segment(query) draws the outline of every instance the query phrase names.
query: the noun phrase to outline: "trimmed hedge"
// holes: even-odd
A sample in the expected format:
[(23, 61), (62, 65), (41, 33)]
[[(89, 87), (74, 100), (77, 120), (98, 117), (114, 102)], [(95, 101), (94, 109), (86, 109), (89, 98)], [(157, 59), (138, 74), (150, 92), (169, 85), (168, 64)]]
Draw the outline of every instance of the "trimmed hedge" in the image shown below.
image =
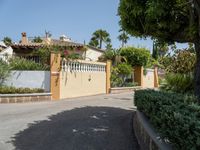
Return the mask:
[(0, 94), (21, 94), (36, 93), (44, 93), (44, 89), (32, 88), (34, 89), (26, 88), (19, 88), (4, 86), (0, 86)]
[(135, 92), (135, 103), (138, 109), (145, 114), (163, 139), (170, 142), (174, 147), (175, 149), (182, 150), (200, 150), (200, 107), (196, 103), (195, 105), (196, 99), (194, 96), (189, 96), (173, 93), (159, 91), (149, 90), (141, 90)]

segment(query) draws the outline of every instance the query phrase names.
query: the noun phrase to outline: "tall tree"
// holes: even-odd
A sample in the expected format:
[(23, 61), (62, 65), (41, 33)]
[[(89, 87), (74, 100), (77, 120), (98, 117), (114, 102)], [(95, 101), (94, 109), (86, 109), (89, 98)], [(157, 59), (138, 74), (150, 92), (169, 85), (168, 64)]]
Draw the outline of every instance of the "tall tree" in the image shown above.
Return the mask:
[(97, 47), (101, 49), (103, 45), (104, 42), (106, 45), (111, 44), (111, 41), (109, 33), (105, 30), (100, 29), (96, 31), (92, 34), (92, 37), (89, 43), (89, 45)]
[(12, 43), (12, 39), (8, 37), (4, 37), (3, 42), (8, 46), (10, 46)]
[(124, 31), (118, 36), (118, 40), (121, 41), (122, 45), (120, 46), (124, 47), (127, 42), (128, 42), (129, 38), (128, 34)]
[(50, 38), (52, 35), (50, 31), (46, 31), (45, 29), (45, 36), (46, 38)]
[(35, 39), (31, 40), (35, 43), (42, 43), (43, 40), (40, 38), (40, 36), (36, 37), (33, 38)]
[(179, 42), (184, 43), (189, 42), (194, 43), (197, 59), (196, 67), (195, 72), (195, 93), (198, 97), (200, 104), (200, 1), (198, 0), (138, 0), (120, 0), (119, 8), (118, 9), (118, 13), (120, 17), (120, 24), (123, 30), (127, 31), (131, 35), (139, 37), (146, 37), (148, 36), (168, 42)]
[(152, 57), (156, 60), (158, 60), (159, 54), (157, 45), (155, 41), (153, 41), (153, 46)]

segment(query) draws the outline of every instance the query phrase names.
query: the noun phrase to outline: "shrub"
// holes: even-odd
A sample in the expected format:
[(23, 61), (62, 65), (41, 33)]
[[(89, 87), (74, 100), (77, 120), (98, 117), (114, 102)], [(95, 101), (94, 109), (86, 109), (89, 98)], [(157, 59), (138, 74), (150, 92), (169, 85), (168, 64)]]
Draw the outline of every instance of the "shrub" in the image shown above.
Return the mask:
[(163, 90), (175, 92), (180, 93), (184, 93), (193, 92), (194, 90), (193, 81), (194, 79), (193, 74), (185, 74), (175, 73), (177, 74), (172, 73), (168, 73), (165, 77), (165, 84), (162, 85), (161, 88)]
[(127, 76), (129, 76), (132, 72), (132, 67), (128, 64), (124, 63), (120, 63), (122, 64), (119, 64), (116, 66), (112, 68), (111, 79), (111, 86), (114, 87), (118, 87), (125, 86), (126, 81), (125, 83)]
[(183, 50), (176, 50), (172, 56), (169, 56), (169, 55), (160, 59), (160, 62), (163, 66), (166, 71), (172, 73), (183, 73), (185, 74), (193, 72), (195, 67), (196, 61), (196, 54), (190, 51), (192, 50), (188, 49), (185, 49)]
[(165, 92), (150, 90), (141, 90), (135, 92), (135, 103), (138, 109), (146, 115), (150, 120), (150, 121), (164, 140), (169, 141), (173, 145), (175, 149), (182, 150), (189, 150), (191, 149), (196, 150), (200, 149), (200, 106), (194, 103), (198, 100), (193, 96), (187, 96), (180, 94)]
[(131, 65), (125, 63), (121, 63), (116, 66), (117, 70), (120, 75), (127, 76), (131, 74), (132, 73), (132, 69)]
[(1, 59), (0, 60), (0, 86), (6, 79), (7, 78), (8, 78), (10, 74), (10, 68), (8, 64), (4, 61)]
[(33, 93), (44, 93), (44, 89), (40, 89), (36, 88), (32, 89), (28, 88), (19, 88), (4, 86), (0, 86), (0, 94), (18, 94)]
[(128, 63), (132, 65), (133, 66), (146, 66), (148, 63), (151, 55), (149, 50), (148, 50), (144, 48), (140, 48), (129, 47), (125, 48), (122, 48), (121, 51), (121, 56), (123, 56), (127, 59)]
[(44, 64), (34, 63), (36, 62), (32, 61), (22, 58), (17, 57), (10, 59), (10, 60), (9, 64), (13, 71), (14, 70), (49, 70), (49, 66), (48, 66)]

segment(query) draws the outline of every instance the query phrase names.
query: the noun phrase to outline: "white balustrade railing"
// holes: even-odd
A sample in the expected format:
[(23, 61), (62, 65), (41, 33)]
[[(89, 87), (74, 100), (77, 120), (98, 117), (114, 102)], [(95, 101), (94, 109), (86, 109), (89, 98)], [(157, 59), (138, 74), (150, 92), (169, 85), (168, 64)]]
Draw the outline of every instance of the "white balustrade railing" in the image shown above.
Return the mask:
[(62, 71), (69, 72), (67, 71), (74, 72), (105, 72), (106, 70), (106, 64), (102, 63), (93, 62), (95, 63), (88, 62), (88, 63), (85, 61), (74, 61), (62, 60), (61, 64), (62, 70)]

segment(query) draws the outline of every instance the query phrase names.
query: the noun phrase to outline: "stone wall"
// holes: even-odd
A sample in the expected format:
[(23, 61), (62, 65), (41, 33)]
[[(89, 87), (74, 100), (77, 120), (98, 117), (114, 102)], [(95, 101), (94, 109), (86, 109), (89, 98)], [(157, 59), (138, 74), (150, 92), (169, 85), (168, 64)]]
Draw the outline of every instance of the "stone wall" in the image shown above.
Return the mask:
[(49, 101), (51, 100), (51, 94), (49, 93), (36, 93), (34, 94), (0, 94), (0, 103), (21, 103), (34, 102)]
[(134, 113), (133, 122), (133, 126), (136, 137), (140, 146), (141, 150), (172, 150), (172, 149), (171, 145), (168, 144), (163, 141), (160, 137), (155, 131), (151, 124), (149, 122), (147, 118), (140, 112), (138, 111)]
[(26, 88), (39, 88), (43, 89), (47, 92), (50, 92), (50, 72), (48, 71), (11, 71), (11, 74), (9, 78), (5, 81), (4, 85), (11, 86), (13, 86), (17, 88), (21, 87)]

